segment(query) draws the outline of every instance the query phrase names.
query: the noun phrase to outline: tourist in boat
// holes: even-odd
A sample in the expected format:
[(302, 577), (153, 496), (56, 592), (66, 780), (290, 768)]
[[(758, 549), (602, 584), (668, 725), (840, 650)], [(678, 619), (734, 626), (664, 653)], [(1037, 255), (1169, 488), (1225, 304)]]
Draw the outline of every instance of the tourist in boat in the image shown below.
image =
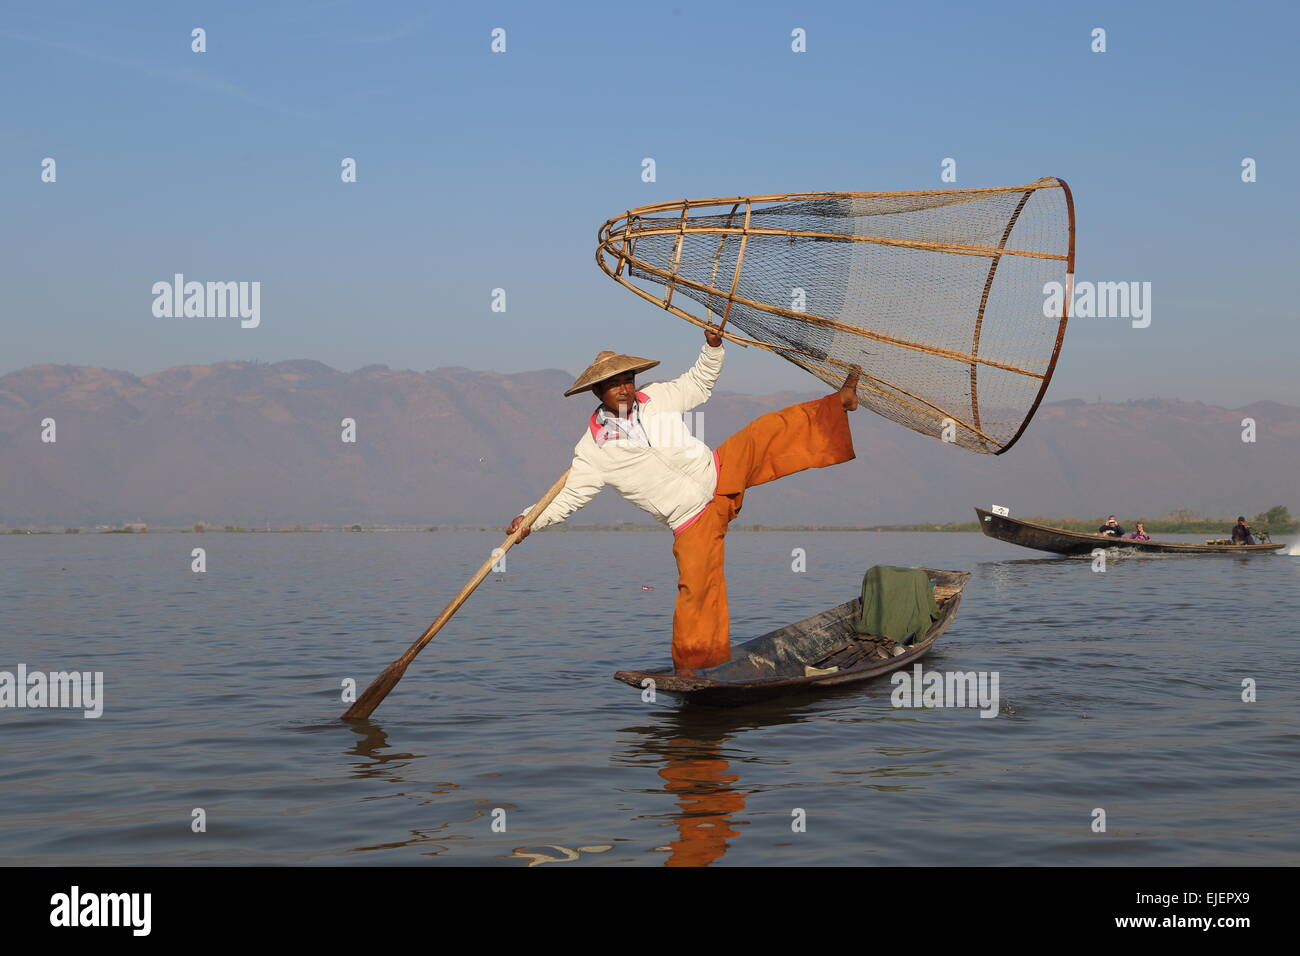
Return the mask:
[(1127, 536), (1131, 540), (1140, 540), (1145, 541), (1150, 540), (1150, 536), (1145, 532), (1144, 523), (1145, 522), (1139, 521), (1136, 524), (1136, 530)]
[(1244, 516), (1239, 516), (1232, 530), (1232, 543), (1235, 545), (1255, 545), (1257, 542)]
[(1124, 528), (1119, 524), (1115, 515), (1110, 515), (1105, 523), (1098, 528), (1098, 533), (1103, 535), (1117, 537), (1124, 537)]
[[(745, 489), (803, 470), (846, 462), (855, 457), (846, 412), (857, 408), (858, 369), (853, 370), (839, 390), (823, 398), (762, 415), (712, 450), (688, 431), (681, 414), (707, 401), (721, 372), (724, 355), (721, 333), (711, 326), (705, 329), (706, 343), (692, 369), (672, 381), (636, 388), (635, 376), (659, 362), (603, 351), (564, 394), (570, 396), (591, 390), (600, 401), (578, 443), (564, 489), (531, 525), (536, 530), (560, 522), (587, 504), (606, 483), (672, 529), (679, 579), (673, 624), (672, 655), (676, 674), (688, 675), (730, 660), (729, 619), (724, 570), (724, 537), (729, 523), (741, 510)], [(511, 521), (507, 531), (512, 534), (524, 519), (523, 513)]]

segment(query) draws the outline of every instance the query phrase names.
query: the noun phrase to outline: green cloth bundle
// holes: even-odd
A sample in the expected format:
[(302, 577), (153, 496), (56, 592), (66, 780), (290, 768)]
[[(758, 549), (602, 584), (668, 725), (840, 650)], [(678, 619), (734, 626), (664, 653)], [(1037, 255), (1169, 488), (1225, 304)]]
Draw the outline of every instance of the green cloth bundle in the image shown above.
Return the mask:
[(933, 596), (933, 588), (927, 574), (921, 569), (889, 566), (874, 566), (865, 573), (862, 588), (862, 614), (854, 629), (859, 633), (887, 637), (900, 644), (910, 635), (915, 634), (915, 641), (923, 640), (933, 623), (941, 614)]

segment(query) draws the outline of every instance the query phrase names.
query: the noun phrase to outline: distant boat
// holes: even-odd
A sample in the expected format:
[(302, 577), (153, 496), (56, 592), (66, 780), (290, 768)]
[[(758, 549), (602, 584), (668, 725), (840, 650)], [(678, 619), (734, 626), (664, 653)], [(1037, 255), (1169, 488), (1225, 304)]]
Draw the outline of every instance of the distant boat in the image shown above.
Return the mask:
[(794, 694), (842, 686), (870, 679), (913, 664), (925, 654), (954, 619), (970, 573), (926, 569), (940, 613), (922, 640), (905, 647), (888, 638), (858, 634), (854, 626), (863, 611), (860, 597), (732, 648), (731, 661), (698, 672), (700, 677), (682, 677), (660, 671), (618, 671), (614, 678), (638, 689), (653, 679), (655, 690), (679, 697), (690, 703), (718, 706), (736, 706)]
[(1150, 540), (1139, 540), (1059, 529), (998, 514), (976, 507), (981, 530), (989, 537), (1031, 549), (1066, 555), (1086, 555), (1097, 549), (1119, 548), (1145, 552), (1187, 554), (1251, 554), (1276, 552), (1286, 546), (1282, 543), (1243, 545), (1212, 543), (1197, 544)]

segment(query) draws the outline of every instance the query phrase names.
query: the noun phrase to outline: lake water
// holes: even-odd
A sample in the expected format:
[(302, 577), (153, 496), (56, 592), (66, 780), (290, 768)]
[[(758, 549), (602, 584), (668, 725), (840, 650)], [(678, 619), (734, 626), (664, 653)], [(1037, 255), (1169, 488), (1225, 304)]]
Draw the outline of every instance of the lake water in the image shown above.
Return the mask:
[[(1300, 616), (1296, 612), (1300, 557), (1150, 557), (1113, 560), (1098, 574), (1088, 560), (1043, 558), (976, 534), (734, 532), (727, 541), (734, 643), (850, 599), (873, 563), (972, 571), (959, 616), (925, 661), (927, 669), (998, 672), (1002, 712), (989, 720), (974, 709), (895, 709), (888, 677), (830, 696), (731, 711), (686, 709), (662, 694), (654, 704), (610, 678), (613, 670), (667, 661), (675, 580), (668, 532), (542, 532), (509, 554), (507, 572), (487, 579), (367, 723), (339, 722), (343, 679), (365, 686), (425, 628), (502, 537), (498, 532), (0, 536), (0, 669), (103, 671), (104, 715), (94, 720), (72, 710), (0, 709), (0, 862), (11, 864), (457, 864), (464, 865), (919, 864), (1296, 865), (1300, 860), (1295, 794), (1300, 790)], [(207, 572), (190, 571), (190, 549), (207, 549)], [(793, 549), (806, 551), (807, 571), (792, 571)], [(1256, 683), (1256, 702), (1241, 700), (1246, 679)], [(1092, 831), (1096, 809), (1105, 810), (1106, 832)], [(192, 832), (195, 809), (206, 815), (206, 832)]]

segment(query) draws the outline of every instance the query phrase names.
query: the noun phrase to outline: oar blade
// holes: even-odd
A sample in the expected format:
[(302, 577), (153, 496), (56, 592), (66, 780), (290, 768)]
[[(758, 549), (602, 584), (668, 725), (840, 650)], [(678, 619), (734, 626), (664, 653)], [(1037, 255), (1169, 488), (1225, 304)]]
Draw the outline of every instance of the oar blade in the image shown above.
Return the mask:
[(389, 665), (366, 689), (362, 694), (340, 717), (345, 720), (358, 719), (367, 719), (404, 675), (408, 662), (399, 660)]
[(403, 676), (408, 665), (452, 617), (492, 569), (498, 557), (508, 551), (531, 527), (533, 522), (558, 495), (565, 485), (570, 472), (566, 469), (539, 502), (528, 511), (525, 519), (514, 532), (509, 534), (498, 550), (486, 560), (439, 616), (399, 659), (395, 661), (370, 684), (357, 701), (341, 715), (341, 719), (367, 719)]

